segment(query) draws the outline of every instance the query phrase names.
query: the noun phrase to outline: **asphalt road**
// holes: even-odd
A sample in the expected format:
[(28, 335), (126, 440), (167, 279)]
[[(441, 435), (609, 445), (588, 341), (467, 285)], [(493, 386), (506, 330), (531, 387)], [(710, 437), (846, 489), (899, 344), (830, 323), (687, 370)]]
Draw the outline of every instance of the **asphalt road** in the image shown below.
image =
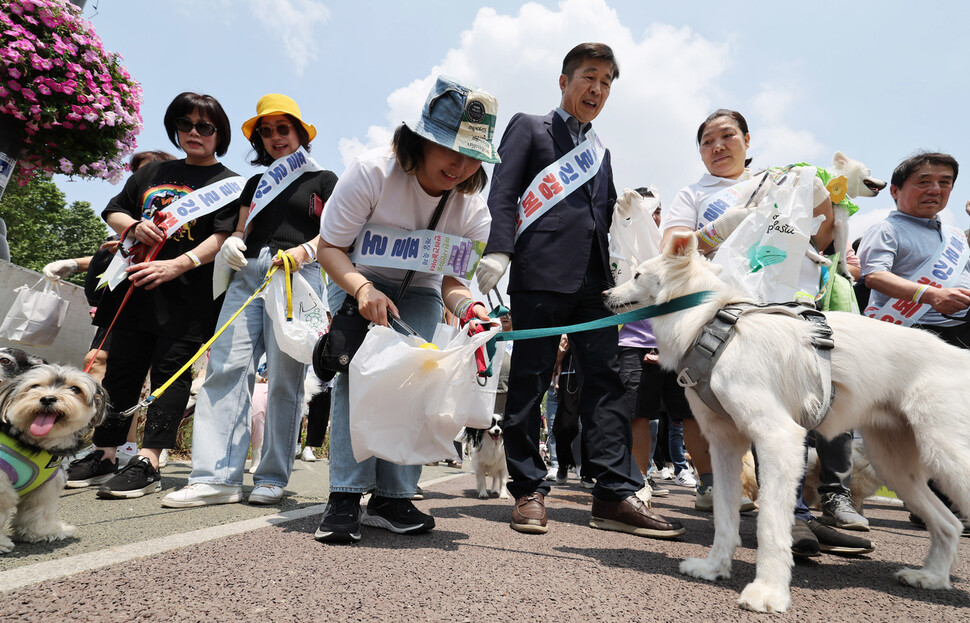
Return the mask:
[[(764, 621), (768, 616), (744, 612), (735, 603), (740, 590), (754, 577), (756, 517), (742, 518), (742, 547), (737, 551), (732, 578), (714, 584), (679, 575), (677, 565), (685, 556), (704, 556), (713, 536), (712, 516), (693, 511), (691, 490), (674, 486), (669, 497), (655, 500), (657, 512), (682, 521), (689, 531), (680, 541), (660, 541), (591, 529), (587, 526), (591, 497), (574, 479), (547, 498), (551, 531), (545, 535), (522, 535), (508, 528), (510, 501), (475, 498), (473, 475), (445, 467), (426, 468), (422, 480), (427, 499), (416, 504), (436, 517), (437, 528), (424, 536), (400, 536), (364, 526), (362, 542), (349, 546), (321, 545), (312, 538), (327, 496), (327, 464), (298, 462), (285, 501), (278, 507), (254, 507), (238, 504), (192, 509), (162, 509), (160, 493), (129, 501), (99, 501), (92, 490), (65, 491), (60, 516), (78, 527), (77, 538), (53, 544), (22, 544), (0, 559), (0, 621), (13, 621), (589, 621)], [(927, 534), (909, 525), (907, 512), (889, 500), (867, 503), (875, 552), (856, 559), (824, 556), (797, 564), (793, 571), (792, 604), (787, 613), (770, 617), (775, 621), (970, 621), (970, 563), (964, 558), (955, 570), (952, 591), (924, 591), (897, 584), (891, 574), (904, 565), (919, 565), (928, 544)], [(189, 465), (174, 463), (163, 471), (164, 492), (185, 483)]]

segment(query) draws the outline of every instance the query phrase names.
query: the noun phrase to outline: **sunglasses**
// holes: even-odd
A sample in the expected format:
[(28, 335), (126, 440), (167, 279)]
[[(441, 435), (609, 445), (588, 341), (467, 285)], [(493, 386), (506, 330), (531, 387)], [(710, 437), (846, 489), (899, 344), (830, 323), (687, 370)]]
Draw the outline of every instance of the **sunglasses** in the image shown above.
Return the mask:
[(217, 130), (217, 128), (209, 122), (203, 121), (193, 124), (188, 118), (182, 117), (178, 117), (175, 121), (176, 129), (184, 133), (190, 133), (193, 128), (197, 131), (199, 135), (205, 137), (212, 136)]
[(281, 124), (274, 127), (272, 126), (261, 126), (257, 128), (257, 131), (262, 138), (269, 139), (274, 135), (274, 131), (283, 137), (288, 136), (292, 127), (292, 124)]

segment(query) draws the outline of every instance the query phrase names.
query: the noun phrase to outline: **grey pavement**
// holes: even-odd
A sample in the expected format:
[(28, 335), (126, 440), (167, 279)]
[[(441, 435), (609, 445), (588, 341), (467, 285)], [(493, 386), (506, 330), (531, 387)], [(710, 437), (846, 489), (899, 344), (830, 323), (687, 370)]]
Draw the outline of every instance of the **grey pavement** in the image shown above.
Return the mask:
[[(327, 462), (304, 463), (298, 460), (285, 500), (276, 507), (254, 507), (244, 503), (189, 509), (161, 509), (161, 493), (131, 500), (97, 500), (92, 489), (63, 492), (60, 517), (78, 527), (77, 537), (61, 543), (22, 544), (0, 559), (1, 621), (657, 621), (762, 621), (768, 617), (739, 610), (735, 602), (740, 591), (754, 576), (756, 517), (742, 517), (742, 545), (736, 554), (732, 578), (714, 584), (681, 576), (676, 567), (685, 556), (705, 556), (713, 535), (712, 516), (693, 510), (691, 489), (671, 485), (671, 496), (654, 500), (657, 512), (684, 523), (688, 531), (682, 540), (660, 541), (588, 528), (590, 494), (574, 478), (547, 497), (551, 531), (545, 535), (521, 535), (508, 528), (510, 501), (475, 497), (473, 475), (448, 467), (426, 467), (421, 481), (427, 496), (416, 505), (436, 518), (437, 527), (427, 535), (401, 536), (364, 526), (362, 542), (350, 546), (320, 545), (312, 537), (327, 496)], [(860, 558), (821, 557), (796, 564), (793, 573), (792, 604), (787, 614), (772, 616), (775, 621), (970, 621), (970, 562), (963, 558), (954, 569), (953, 591), (924, 591), (896, 584), (891, 573), (906, 565), (919, 565), (928, 544), (927, 534), (910, 525), (907, 512), (892, 500), (867, 502), (876, 551)], [(163, 472), (163, 493), (185, 484), (189, 466), (173, 462)]]

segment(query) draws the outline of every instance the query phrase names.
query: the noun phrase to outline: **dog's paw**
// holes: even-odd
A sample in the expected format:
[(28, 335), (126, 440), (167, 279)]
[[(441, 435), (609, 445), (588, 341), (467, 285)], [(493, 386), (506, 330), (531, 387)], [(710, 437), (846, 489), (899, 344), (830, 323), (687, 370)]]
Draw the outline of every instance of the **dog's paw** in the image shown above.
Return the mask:
[(509, 492), (505, 489), (503, 489), (499, 495), (500, 500), (501, 499), (510, 499), (511, 496), (510, 496)]
[(948, 576), (941, 576), (933, 574), (921, 569), (904, 568), (895, 573), (895, 577), (900, 583), (914, 587), (935, 590), (951, 589), (952, 587)]
[(743, 609), (759, 612), (769, 612), (782, 613), (786, 611), (790, 604), (790, 593), (788, 587), (771, 584), (759, 581), (754, 581), (746, 586), (738, 599), (738, 603)]
[(11, 552), (14, 548), (14, 542), (8, 537), (6, 535), (0, 534), (0, 554), (5, 554)]
[(17, 539), (26, 542), (34, 543), (41, 542), (51, 542), (63, 540), (73, 537), (76, 531), (76, 527), (62, 522), (57, 522), (55, 530), (48, 532), (40, 533), (22, 527), (17, 530)]
[(679, 568), (680, 573), (686, 575), (700, 579), (711, 581), (730, 578), (730, 561), (726, 564), (706, 558), (688, 558), (680, 563)]
[(478, 492), (478, 497), (481, 499), (487, 499), (491, 496), (487, 490), (481, 490), (479, 491)]

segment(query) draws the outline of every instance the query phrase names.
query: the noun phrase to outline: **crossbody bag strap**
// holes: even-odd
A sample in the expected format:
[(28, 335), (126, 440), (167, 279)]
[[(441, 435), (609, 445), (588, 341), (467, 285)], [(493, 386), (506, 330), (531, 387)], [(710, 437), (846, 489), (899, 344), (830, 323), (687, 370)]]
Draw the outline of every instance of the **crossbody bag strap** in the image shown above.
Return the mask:
[[(435, 230), (438, 223), (443, 212), (444, 207), (450, 194), (450, 191), (445, 191), (438, 203), (435, 211), (427, 228), (429, 230)], [(410, 269), (406, 274), (394, 303), (400, 302), (409, 286), (416, 271)]]

